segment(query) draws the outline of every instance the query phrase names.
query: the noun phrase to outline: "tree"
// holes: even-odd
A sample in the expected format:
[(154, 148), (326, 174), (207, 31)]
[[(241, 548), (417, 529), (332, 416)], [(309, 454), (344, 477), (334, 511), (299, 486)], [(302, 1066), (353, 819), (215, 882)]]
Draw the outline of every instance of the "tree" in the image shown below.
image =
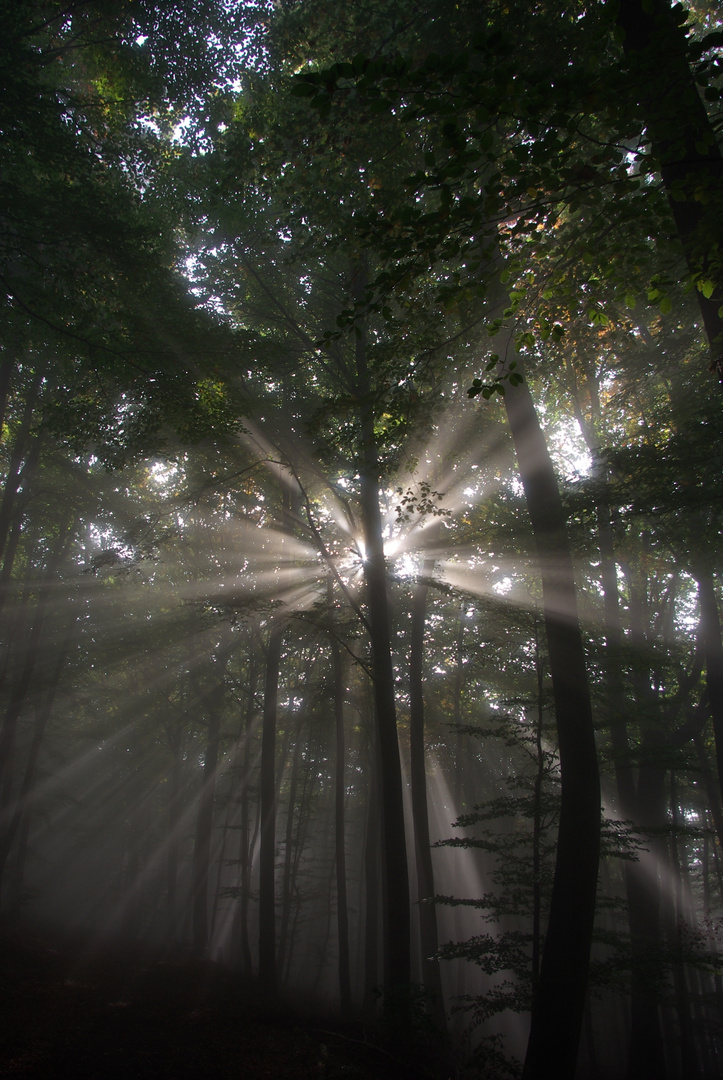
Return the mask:
[(680, 3), (671, 8), (667, 0), (621, 0), (617, 16), (631, 85), (630, 92), (642, 115), (654, 165), (658, 168), (690, 276), (696, 287), (696, 296), (711, 353), (710, 370), (717, 372), (719, 382), (723, 382), (723, 277), (720, 258), (722, 244), (720, 198), (723, 175), (723, 157), (717, 140), (716, 131), (701, 94), (714, 102), (720, 93), (714, 83), (720, 62), (711, 55), (721, 43), (720, 31), (715, 31), (700, 42), (688, 43), (687, 11)]

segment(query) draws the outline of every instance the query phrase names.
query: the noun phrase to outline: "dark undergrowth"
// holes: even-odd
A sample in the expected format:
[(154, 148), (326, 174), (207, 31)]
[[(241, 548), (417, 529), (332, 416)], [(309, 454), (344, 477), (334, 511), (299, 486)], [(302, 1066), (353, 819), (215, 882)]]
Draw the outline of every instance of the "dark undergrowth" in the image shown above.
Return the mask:
[(430, 1061), (428, 1049), (405, 1040), (404, 1048), (388, 1036), (383, 1044), (376, 1029), (311, 1015), (261, 1000), (256, 986), (220, 965), (157, 949), (129, 947), (113, 941), (101, 945), (84, 937), (17, 925), (0, 931), (0, 1075), (34, 1080), (67, 1076), (79, 1080), (131, 1080), (209, 1078), (241, 1080), (406, 1080), (413, 1077), (446, 1080), (450, 1071)]

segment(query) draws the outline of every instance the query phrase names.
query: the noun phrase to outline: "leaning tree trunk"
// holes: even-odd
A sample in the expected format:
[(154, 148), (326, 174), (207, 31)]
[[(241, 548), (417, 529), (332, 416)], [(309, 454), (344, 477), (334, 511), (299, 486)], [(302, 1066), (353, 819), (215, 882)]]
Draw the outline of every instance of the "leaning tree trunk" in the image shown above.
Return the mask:
[(542, 582), (544, 616), (554, 700), (561, 773), (561, 801), (556, 862), (547, 931), (541, 961), (539, 987), (533, 1003), (530, 1035), (523, 1073), (524, 1080), (554, 1076), (562, 1080), (574, 1076), (584, 1011), (595, 908), (600, 839), (600, 784), (582, 635), (579, 621), (572, 559), (567, 535), (565, 515), (551, 458), (526, 384), (506, 386), (505, 404), (532, 526)]

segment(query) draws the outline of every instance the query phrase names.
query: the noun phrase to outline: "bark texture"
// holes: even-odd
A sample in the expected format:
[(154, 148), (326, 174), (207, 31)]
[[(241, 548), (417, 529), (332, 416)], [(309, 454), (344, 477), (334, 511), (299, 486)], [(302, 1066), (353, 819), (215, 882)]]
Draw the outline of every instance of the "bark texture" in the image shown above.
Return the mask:
[(562, 1080), (574, 1076), (584, 1012), (597, 886), (600, 827), (600, 784), (582, 635), (579, 621), (572, 560), (566, 530), (566, 522), (554, 469), (526, 382), (506, 389), (505, 404), (519, 465), (541, 573), (544, 616), (554, 700), (561, 771), (561, 804), (556, 861), (549, 919), (541, 961), (539, 985), (533, 1004), (530, 1036), (523, 1074), (524, 1080), (554, 1076)]

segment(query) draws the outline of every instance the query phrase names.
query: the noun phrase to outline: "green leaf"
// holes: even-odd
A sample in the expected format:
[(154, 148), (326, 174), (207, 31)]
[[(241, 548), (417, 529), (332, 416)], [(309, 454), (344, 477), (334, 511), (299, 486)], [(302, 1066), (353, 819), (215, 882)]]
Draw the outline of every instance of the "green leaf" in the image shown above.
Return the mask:
[(659, 307), (660, 312), (664, 315), (669, 314), (672, 310), (672, 301), (669, 296), (664, 296), (660, 302)]
[(318, 87), (317, 80), (311, 81), (311, 76), (298, 76), (293, 79), (290, 89), (291, 94), (298, 97), (312, 97), (316, 95)]
[(634, 309), (636, 305), (636, 299), (635, 295), (631, 292), (627, 292), (624, 297), (624, 301), (626, 305), (629, 309)]

